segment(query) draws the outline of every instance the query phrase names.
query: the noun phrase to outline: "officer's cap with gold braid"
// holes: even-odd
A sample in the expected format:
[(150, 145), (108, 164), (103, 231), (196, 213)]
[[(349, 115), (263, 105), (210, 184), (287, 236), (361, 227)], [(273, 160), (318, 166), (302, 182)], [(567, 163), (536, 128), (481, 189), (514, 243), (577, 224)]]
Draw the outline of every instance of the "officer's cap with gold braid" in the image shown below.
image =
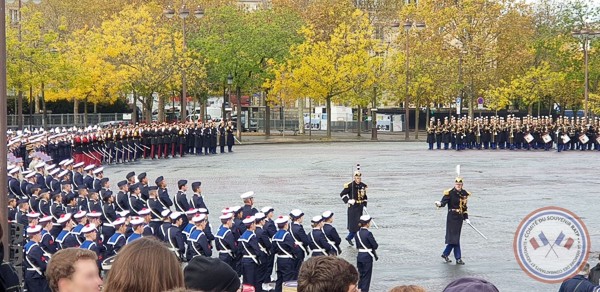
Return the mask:
[(455, 183), (461, 183), (462, 185), (463, 181), (463, 178), (461, 177), (456, 177), (455, 179)]

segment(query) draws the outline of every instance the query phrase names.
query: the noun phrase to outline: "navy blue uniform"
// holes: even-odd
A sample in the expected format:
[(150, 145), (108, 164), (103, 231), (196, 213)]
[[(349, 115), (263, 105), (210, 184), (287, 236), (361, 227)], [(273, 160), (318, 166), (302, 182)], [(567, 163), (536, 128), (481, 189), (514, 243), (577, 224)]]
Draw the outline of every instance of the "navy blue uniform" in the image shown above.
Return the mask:
[(187, 197), (185, 193), (181, 191), (178, 191), (175, 197), (175, 209), (180, 212), (184, 212), (189, 210), (191, 208), (187, 200)]
[(110, 237), (106, 243), (106, 250), (104, 258), (108, 258), (117, 254), (122, 247), (126, 244), (126, 240), (125, 235), (122, 234), (117, 232), (118, 233), (115, 233)]
[(375, 240), (372, 233), (366, 228), (362, 228), (357, 232), (356, 239), (356, 246), (358, 250), (357, 261), (357, 267), (359, 274), (359, 283), (358, 287), (361, 291), (368, 292), (369, 290), (372, 273), (373, 260), (377, 260), (376, 253), (376, 249), (378, 248), (378, 244)]
[(329, 223), (325, 223), (323, 226), (323, 232), (328, 242), (333, 246), (335, 255), (338, 255), (342, 253), (340, 245), (341, 243), (341, 239), (335, 227)]
[[(194, 208), (196, 209), (203, 208), (207, 210), (208, 210), (204, 202), (203, 197), (201, 194), (194, 193), (192, 198), (190, 201), (190, 205)], [(207, 213), (208, 215), (208, 212)]]
[(251, 205), (247, 205), (245, 204), (242, 208), (241, 213), (242, 211), (242, 218), (246, 218), (249, 216), (254, 216), (258, 211), (257, 209), (252, 207)]
[(97, 263), (100, 270), (101, 268), (101, 264), (104, 258), (103, 257), (100, 251), (100, 248), (95, 242), (87, 240), (85, 241), (84, 241), (80, 247), (83, 249), (87, 249), (92, 251), (96, 253), (98, 257)]
[(230, 229), (222, 225), (215, 236), (215, 245), (217, 250), (219, 254), (219, 258), (226, 263), (235, 270), (236, 266), (235, 260), (237, 253), (237, 246), (234, 238), (233, 233)]
[(584, 292), (596, 292), (600, 291), (600, 286), (595, 285), (582, 275), (577, 275), (572, 278), (565, 280), (561, 285), (558, 292), (569, 292), (573, 291)]
[(83, 178), (83, 182), (85, 187), (89, 190), (95, 189), (94, 188), (94, 178), (91, 176), (86, 174)]
[(212, 251), (208, 244), (208, 240), (206, 236), (203, 231), (196, 228), (194, 228), (189, 237), (188, 242), (188, 247), (187, 251), (186, 258), (189, 262), (194, 256), (201, 256), (212, 257)]
[(305, 258), (308, 254), (309, 239), (302, 225), (296, 222), (292, 222), (289, 229), (290, 234), (294, 240), (296, 245), (302, 250), (302, 254), (300, 252), (296, 258), (295, 279), (297, 279), (299, 270)]
[(298, 254), (303, 253), (296, 244), (294, 240), (287, 230), (281, 229), (276, 232), (276, 233), (272, 240), (272, 251), (276, 256), (277, 277), (275, 292), (281, 292), (283, 282), (293, 281), (297, 279), (296, 258)]
[(260, 283), (267, 283), (271, 282), (270, 277), (272, 270), (270, 268), (274, 259), (271, 252), (272, 249), (271, 238), (263, 227), (257, 225), (256, 228), (255, 233), (258, 240), (258, 245), (260, 249), (263, 253), (260, 254), (258, 259), (260, 263), (258, 267), (258, 276), (260, 280)]
[(163, 188), (159, 188), (157, 192), (158, 194), (158, 198), (160, 202), (166, 209), (170, 208), (173, 204), (173, 203), (169, 196), (167, 188), (161, 189)]
[(182, 233), (180, 228), (174, 225), (171, 225), (167, 228), (161, 227), (165, 230), (164, 234), (165, 240), (168, 244), (171, 250), (177, 254), (179, 259), (182, 259), (185, 254), (185, 238)]
[(258, 239), (254, 231), (246, 230), (242, 235), (238, 241), (240, 242), (240, 250), (243, 255), (241, 262), (242, 266), (243, 282), (244, 284), (251, 285), (255, 288), (255, 291), (261, 291), (262, 287), (262, 280), (259, 273), (258, 267), (260, 263), (258, 258), (263, 258), (267, 255), (260, 249)]
[(24, 264), (26, 268), (25, 275), (24, 274), (25, 282), (25, 288), (29, 291), (43, 292), (50, 291), (47, 281), (44, 275), (47, 265), (48, 258), (43, 252), (37, 242), (30, 241), (24, 246), (25, 254), (25, 259)]
[(115, 199), (117, 211), (121, 212), (127, 210), (129, 210), (129, 206), (128, 197), (126, 193), (122, 191), (119, 191)]
[(129, 210), (131, 213), (132, 214), (137, 216), (139, 211), (145, 207), (144, 202), (136, 196), (134, 195), (130, 195), (128, 200), (129, 206)]
[(448, 206), (448, 211), (446, 223), (446, 235), (445, 242), (447, 246), (443, 252), (443, 256), (448, 256), (453, 249), (456, 260), (461, 259), (460, 239), (463, 222), (463, 220), (468, 219), (467, 206), (467, 202), (466, 198), (471, 194), (463, 189), (459, 191), (454, 188), (444, 191), (444, 195), (441, 201), (441, 207)]
[(313, 228), (310, 234), (309, 239), (309, 247), (311, 256), (322, 256), (335, 253), (335, 249), (327, 240), (322, 230), (317, 228)]
[(59, 250), (60, 249), (64, 249), (74, 247), (78, 247), (80, 244), (78, 240), (77, 239), (76, 235), (67, 230), (62, 230), (57, 237), (55, 241), (58, 245)]
[(49, 256), (53, 254), (57, 251), (57, 247), (54, 239), (55, 237), (51, 235), (48, 231), (42, 229), (41, 233), (41, 237), (42, 237), (39, 243), (38, 244), (47, 256)]

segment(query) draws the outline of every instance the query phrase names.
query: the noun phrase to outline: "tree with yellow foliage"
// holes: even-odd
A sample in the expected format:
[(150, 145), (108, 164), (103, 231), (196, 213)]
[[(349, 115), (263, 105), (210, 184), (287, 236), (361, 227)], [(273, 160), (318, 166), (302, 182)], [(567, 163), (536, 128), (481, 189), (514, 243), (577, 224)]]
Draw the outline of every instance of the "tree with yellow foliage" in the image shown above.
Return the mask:
[(371, 76), (369, 65), (372, 60), (371, 53), (374, 43), (372, 38), (373, 30), (366, 15), (360, 9), (345, 17), (341, 18), (346, 20), (338, 25), (327, 40), (319, 40), (313, 27), (304, 27), (301, 32), (305, 39), (304, 43), (291, 47), (291, 58), (285, 63), (275, 67), (274, 72), (275, 78), (272, 83), (272, 89), (269, 93), (269, 99), (275, 101), (280, 99), (292, 101), (299, 97), (309, 97), (318, 102), (325, 102), (327, 110), (327, 137), (331, 137), (331, 102), (347, 102), (348, 93), (353, 90), (360, 92), (356, 88), (360, 82), (367, 86), (369, 82), (360, 81), (362, 76)]

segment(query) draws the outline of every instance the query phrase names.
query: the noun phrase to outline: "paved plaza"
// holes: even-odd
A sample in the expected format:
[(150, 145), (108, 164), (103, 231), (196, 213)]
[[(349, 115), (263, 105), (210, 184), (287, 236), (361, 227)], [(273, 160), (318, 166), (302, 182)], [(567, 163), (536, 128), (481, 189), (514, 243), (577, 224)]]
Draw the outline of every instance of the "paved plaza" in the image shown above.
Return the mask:
[[(600, 238), (600, 222), (597, 209), (600, 191), (597, 181), (600, 157), (598, 152), (569, 152), (565, 153), (513, 151), (427, 151), (425, 143), (387, 143), (353, 142), (349, 143), (331, 143), (252, 145), (236, 146), (235, 153), (138, 162), (134, 164), (110, 166), (105, 169), (113, 190), (128, 171), (147, 172), (151, 182), (161, 174), (167, 180), (171, 197), (176, 194), (176, 180), (201, 181), (205, 200), (211, 212), (209, 217), (215, 229), (219, 212), (223, 207), (242, 204), (239, 194), (251, 190), (256, 192), (256, 207), (274, 206), (276, 215), (288, 214), (291, 209), (299, 208), (306, 213), (304, 226), (308, 232), (310, 217), (331, 209), (336, 215), (335, 225), (342, 236), (346, 234), (346, 208), (339, 196), (344, 183), (348, 182), (357, 163), (361, 164), (364, 182), (368, 185), (369, 211), (380, 228), (372, 230), (379, 245), (379, 261), (375, 262), (371, 290), (384, 291), (399, 284), (417, 284), (425, 287), (430, 291), (441, 291), (450, 281), (463, 276), (481, 277), (493, 283), (502, 291), (557, 291), (559, 286), (536, 282), (521, 271), (513, 253), (513, 236), (522, 218), (537, 208), (548, 206), (559, 206), (570, 210), (581, 217), (587, 226), (592, 244), (590, 262), (592, 266), (596, 264), (598, 255), (595, 244)], [(461, 240), (465, 267), (442, 263), (440, 255), (444, 247), (446, 211), (434, 208), (434, 201), (441, 199), (443, 190), (453, 186), (456, 164), (461, 164), (465, 183), (464, 188), (472, 193), (469, 203), (470, 219), (489, 239), (483, 239), (465, 224)], [(343, 258), (356, 264), (356, 250), (343, 241)]]

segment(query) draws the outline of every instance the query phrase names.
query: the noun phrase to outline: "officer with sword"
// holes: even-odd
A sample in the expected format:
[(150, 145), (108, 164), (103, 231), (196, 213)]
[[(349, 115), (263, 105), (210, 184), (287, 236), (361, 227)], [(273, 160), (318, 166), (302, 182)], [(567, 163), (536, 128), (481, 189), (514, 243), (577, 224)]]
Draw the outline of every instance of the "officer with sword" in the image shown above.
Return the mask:
[(367, 185), (362, 182), (361, 179), (360, 164), (357, 164), (357, 170), (353, 174), (353, 181), (345, 184), (340, 196), (343, 201), (348, 207), (348, 221), (347, 228), (349, 232), (345, 238), (352, 247), (354, 245), (352, 241), (359, 230), (359, 220), (364, 211), (366, 214), (367, 200)]
[(470, 223), (467, 204), (468, 198), (471, 194), (467, 191), (463, 189), (463, 179), (460, 175), (460, 165), (457, 165), (456, 170), (458, 175), (455, 179), (455, 185), (453, 188), (445, 190), (441, 201), (436, 201), (435, 204), (437, 208), (448, 206), (448, 210), (446, 224), (446, 237), (445, 239), (446, 247), (441, 256), (447, 264), (453, 261), (449, 259), (450, 252), (454, 251), (454, 255), (457, 265), (465, 265), (461, 254), (460, 239), (463, 222), (469, 225), (484, 238), (488, 239)]

